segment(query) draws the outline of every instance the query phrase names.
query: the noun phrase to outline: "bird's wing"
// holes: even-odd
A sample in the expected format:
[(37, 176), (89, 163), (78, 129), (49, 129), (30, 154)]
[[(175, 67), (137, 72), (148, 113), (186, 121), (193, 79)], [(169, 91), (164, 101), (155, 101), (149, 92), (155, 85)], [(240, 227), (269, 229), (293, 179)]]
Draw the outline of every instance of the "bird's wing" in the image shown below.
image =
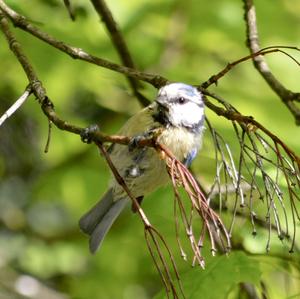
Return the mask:
[(128, 136), (135, 136), (140, 135), (148, 131), (154, 126), (155, 126), (154, 120), (152, 115), (153, 115), (155, 107), (155, 103), (143, 109), (139, 112), (131, 117), (124, 125), (119, 131), (118, 134)]

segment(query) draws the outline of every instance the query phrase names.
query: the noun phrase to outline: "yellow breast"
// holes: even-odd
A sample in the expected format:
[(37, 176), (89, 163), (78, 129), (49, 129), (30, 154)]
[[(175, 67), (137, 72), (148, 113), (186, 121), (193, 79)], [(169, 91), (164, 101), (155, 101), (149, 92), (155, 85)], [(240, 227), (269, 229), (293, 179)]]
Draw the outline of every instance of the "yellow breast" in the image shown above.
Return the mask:
[(191, 151), (192, 149), (199, 148), (200, 146), (200, 135), (199, 137), (195, 137), (195, 135), (184, 128), (171, 127), (170, 129), (164, 130), (158, 138), (158, 141), (163, 144), (175, 155), (178, 160), (183, 161)]

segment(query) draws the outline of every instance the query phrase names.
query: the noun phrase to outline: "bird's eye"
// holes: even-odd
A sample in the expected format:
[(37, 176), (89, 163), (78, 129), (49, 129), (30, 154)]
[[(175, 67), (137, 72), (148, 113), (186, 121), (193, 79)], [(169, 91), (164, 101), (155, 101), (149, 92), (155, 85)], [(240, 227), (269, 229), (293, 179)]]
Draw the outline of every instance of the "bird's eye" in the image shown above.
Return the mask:
[(187, 102), (187, 99), (183, 97), (180, 97), (178, 100), (179, 105), (180, 104), (183, 104)]

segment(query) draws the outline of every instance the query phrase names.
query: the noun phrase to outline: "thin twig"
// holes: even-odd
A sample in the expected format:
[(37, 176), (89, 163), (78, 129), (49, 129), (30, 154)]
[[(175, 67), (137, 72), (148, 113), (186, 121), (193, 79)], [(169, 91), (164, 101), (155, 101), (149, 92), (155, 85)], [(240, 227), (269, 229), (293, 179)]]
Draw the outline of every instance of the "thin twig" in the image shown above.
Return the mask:
[[(205, 102), (206, 106), (215, 112), (217, 115), (222, 116), (230, 120), (238, 122), (238, 123), (246, 126), (247, 127), (251, 126), (251, 130), (255, 130), (259, 129), (272, 139), (272, 140), (280, 145), (292, 160), (294, 160), (297, 164), (300, 169), (300, 157), (291, 149), (279, 138), (268, 129), (257, 121), (251, 116), (246, 116), (241, 114), (241, 113), (230, 110), (225, 109), (221, 107), (215, 105), (206, 99)], [(214, 97), (211, 93), (207, 92), (207, 95)]]
[(74, 10), (71, 4), (70, 0), (64, 0), (64, 4), (72, 21), (75, 21), (75, 17)]
[(30, 86), (28, 86), (25, 90), (21, 97), (4, 113), (0, 118), (0, 126), (10, 117), (23, 105), (30, 95), (32, 90)]
[[(92, 4), (104, 23), (109, 33), (111, 40), (115, 47), (124, 66), (134, 69), (136, 69), (134, 63), (127, 45), (120, 30), (119, 29), (117, 24), (113, 17), (112, 13), (107, 5), (104, 0), (91, 0)], [(127, 78), (132, 89), (133, 93), (137, 98), (142, 106), (147, 106), (151, 102), (143, 95), (138, 90), (141, 84), (135, 79), (125, 74)]]
[[(282, 50), (283, 49), (288, 49), (293, 50), (300, 51), (300, 48), (293, 46), (268, 46), (258, 51), (243, 57), (237, 60), (228, 63), (225, 68), (215, 75), (211, 76), (207, 81), (201, 84), (201, 87), (206, 88), (212, 85), (213, 84), (217, 84), (219, 80), (223, 77), (237, 65), (250, 59), (255, 59), (256, 57), (268, 55), (269, 54), (278, 52), (283, 54), (287, 56), (291, 59), (299, 66), (300, 66), (300, 62), (295, 59), (294, 57)], [(295, 100), (299, 101), (300, 99), (300, 93), (296, 95)]]
[(152, 241), (154, 245), (163, 269), (161, 270), (156, 260), (155, 264), (159, 272), (166, 289), (167, 295), (171, 289), (174, 298), (179, 298), (174, 283), (168, 264), (165, 258), (161, 248), (159, 244), (159, 240), (162, 242), (163, 246), (167, 251), (167, 256), (170, 258), (172, 267), (174, 271), (176, 277), (176, 281), (178, 282), (181, 293), (183, 296), (185, 298), (179, 275), (175, 262), (174, 258), (165, 240), (161, 234), (153, 227), (142, 209), (139, 204), (137, 200), (133, 195), (126, 184), (125, 180), (121, 176), (109, 156), (109, 155), (101, 143), (97, 142), (97, 145), (105, 159), (111, 170), (117, 182), (121, 185), (123, 189), (131, 200), (133, 205), (135, 209), (138, 213), (144, 225), (146, 239), (149, 250), (151, 255), (154, 260), (155, 258), (151, 246), (147, 237), (147, 232), (151, 237)]
[(48, 153), (51, 140), (52, 126), (52, 122), (49, 118), (48, 120), (48, 131), (46, 144), (44, 149), (44, 153)]
[[(182, 185), (184, 188), (191, 201), (192, 207), (192, 211), (195, 210), (201, 218), (205, 227), (201, 234), (206, 230), (209, 236), (211, 243), (211, 249), (213, 254), (216, 250), (215, 243), (215, 235), (221, 239), (223, 235), (227, 243), (226, 246), (228, 250), (230, 247), (230, 237), (220, 217), (211, 209), (205, 196), (201, 191), (197, 182), (192, 175), (181, 162), (179, 162), (169, 150), (165, 146), (158, 144), (159, 148), (165, 153), (168, 169), (173, 185), (175, 196), (180, 208), (182, 209), (183, 223), (186, 229), (187, 235), (190, 241), (192, 249), (194, 253), (194, 258), (196, 258), (201, 266), (204, 267), (204, 261), (198, 246), (199, 242), (202, 246), (202, 235), (197, 243), (193, 232), (193, 228), (190, 221), (187, 220), (186, 213), (181, 202), (179, 194), (177, 189), (178, 185)], [(216, 234), (213, 233), (214, 230)]]

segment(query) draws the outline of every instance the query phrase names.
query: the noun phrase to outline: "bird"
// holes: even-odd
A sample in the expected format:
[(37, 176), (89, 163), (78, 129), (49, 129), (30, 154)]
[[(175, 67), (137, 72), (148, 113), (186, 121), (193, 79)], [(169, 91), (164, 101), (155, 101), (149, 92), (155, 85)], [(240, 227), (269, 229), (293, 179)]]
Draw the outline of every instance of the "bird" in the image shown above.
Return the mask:
[[(177, 82), (165, 85), (159, 89), (155, 101), (131, 117), (118, 132), (119, 135), (131, 137), (131, 145), (112, 144), (107, 151), (113, 164), (124, 180), (132, 195), (141, 203), (143, 197), (152, 192), (161, 186), (165, 185), (170, 181), (165, 163), (154, 148), (148, 147), (141, 147), (135, 146), (139, 138), (149, 136), (156, 130), (161, 131), (156, 140), (167, 147), (185, 166), (189, 167), (201, 147), (205, 120), (203, 95), (197, 88), (184, 83)], [(89, 236), (89, 251), (94, 254), (100, 247), (104, 238), (114, 222), (130, 200), (123, 189), (112, 176), (108, 190), (99, 201), (86, 213), (79, 220), (79, 228)]]

